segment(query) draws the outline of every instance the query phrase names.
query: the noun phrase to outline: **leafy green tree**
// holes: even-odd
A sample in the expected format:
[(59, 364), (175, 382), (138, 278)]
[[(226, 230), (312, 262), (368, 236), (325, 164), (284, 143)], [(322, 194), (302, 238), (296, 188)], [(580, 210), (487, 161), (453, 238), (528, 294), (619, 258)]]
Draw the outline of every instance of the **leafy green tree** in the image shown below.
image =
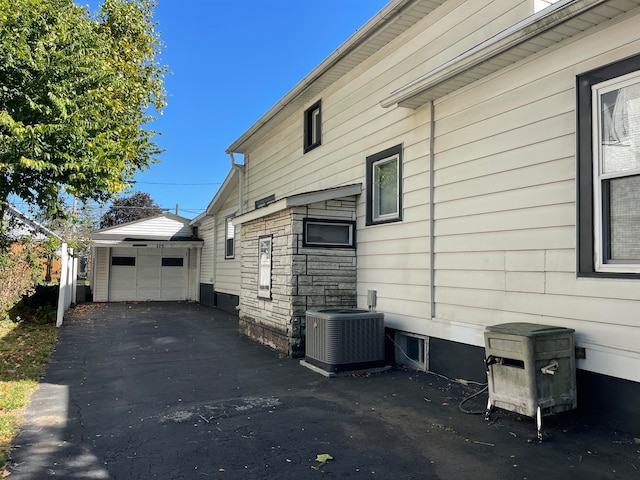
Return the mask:
[(164, 76), (167, 68), (157, 61), (162, 45), (153, 20), (154, 0), (103, 0), (97, 12), (92, 16), (87, 8), (76, 5), (73, 0), (0, 0), (0, 221), (4, 215), (4, 206), (10, 195), (15, 195), (52, 216), (62, 213), (61, 192), (74, 195), (83, 201), (91, 200), (103, 202), (115, 197), (129, 185), (135, 173), (148, 168), (160, 152), (154, 140), (156, 132), (145, 127), (165, 105)]
[(102, 216), (100, 220), (100, 228), (105, 228), (141, 219), (160, 214), (162, 210), (147, 192), (137, 192), (129, 196), (124, 196), (114, 200), (111, 206)]

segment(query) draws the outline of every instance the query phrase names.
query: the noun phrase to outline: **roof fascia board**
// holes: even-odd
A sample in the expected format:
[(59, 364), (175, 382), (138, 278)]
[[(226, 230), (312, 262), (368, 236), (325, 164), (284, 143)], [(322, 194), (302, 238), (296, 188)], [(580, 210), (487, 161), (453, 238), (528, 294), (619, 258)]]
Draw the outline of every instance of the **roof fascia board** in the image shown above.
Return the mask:
[(292, 207), (308, 205), (314, 203), (352, 196), (359, 195), (362, 191), (362, 184), (359, 183), (350, 185), (294, 195), (282, 199), (261, 208), (259, 208), (233, 218), (233, 224), (238, 225), (271, 215)]
[(512, 48), (582, 13), (608, 1), (609, 0), (560, 0), (555, 4), (532, 15), (447, 62), (421, 76), (393, 92), (379, 104), (385, 109), (403, 102), (453, 78), (471, 68), (483, 63), (491, 58)]
[(128, 240), (106, 239), (101, 240), (93, 240), (93, 247), (109, 247), (116, 246), (123, 247), (146, 248), (152, 247), (155, 248), (190, 247), (200, 247), (204, 244), (202, 240), (187, 240), (183, 241), (169, 240)]
[(306, 76), (240, 137), (226, 149), (226, 153), (244, 153), (242, 146), (264, 126), (272, 120), (276, 115), (297, 98), (315, 82), (341, 60), (365, 42), (400, 12), (417, 0), (393, 0), (362, 27), (358, 30), (310, 73)]

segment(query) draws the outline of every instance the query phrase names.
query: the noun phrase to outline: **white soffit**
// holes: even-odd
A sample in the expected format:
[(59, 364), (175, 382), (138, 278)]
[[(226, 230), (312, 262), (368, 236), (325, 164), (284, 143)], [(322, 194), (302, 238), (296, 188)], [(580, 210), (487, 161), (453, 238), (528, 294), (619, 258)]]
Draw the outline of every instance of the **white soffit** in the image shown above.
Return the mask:
[(395, 91), (380, 103), (382, 107), (387, 108), (396, 105), (411, 108), (417, 108), (432, 100), (439, 98), (558, 43), (593, 27), (626, 13), (640, 5), (640, 0), (560, 0), (555, 4), (529, 17), (440, 66), (434, 69)]
[(246, 153), (248, 142), (261, 138), (272, 130), (281, 122), (317, 98), (324, 90), (403, 33), (446, 1), (447, 0), (393, 0), (338, 48), (279, 101), (239, 138), (227, 148), (226, 153)]

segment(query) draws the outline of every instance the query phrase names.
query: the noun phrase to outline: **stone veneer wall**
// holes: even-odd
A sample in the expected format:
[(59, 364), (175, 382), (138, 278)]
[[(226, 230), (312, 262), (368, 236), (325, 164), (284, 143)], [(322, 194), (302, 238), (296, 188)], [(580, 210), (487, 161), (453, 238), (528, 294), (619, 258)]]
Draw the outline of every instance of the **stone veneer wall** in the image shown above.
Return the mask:
[[(242, 224), (240, 236), (242, 240), (241, 287), (239, 320), (241, 333), (295, 358), (304, 355), (305, 313), (307, 309), (317, 307), (355, 307), (357, 303), (356, 294), (356, 248), (303, 248), (303, 218), (355, 220), (355, 197), (349, 197), (288, 209), (260, 219)], [(258, 298), (258, 238), (264, 235), (272, 235), (272, 271), (271, 300)]]

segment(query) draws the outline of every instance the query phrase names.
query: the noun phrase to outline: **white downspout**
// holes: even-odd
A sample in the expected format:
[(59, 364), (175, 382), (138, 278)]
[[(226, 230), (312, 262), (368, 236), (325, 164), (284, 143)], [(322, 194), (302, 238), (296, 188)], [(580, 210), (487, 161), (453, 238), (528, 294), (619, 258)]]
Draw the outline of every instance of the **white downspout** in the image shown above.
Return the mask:
[(435, 208), (434, 202), (435, 196), (434, 188), (435, 174), (434, 170), (435, 162), (434, 156), (435, 148), (435, 120), (434, 116), (435, 112), (434, 101), (430, 100), (430, 123), (429, 166), (429, 245), (430, 259), (429, 263), (430, 291), (430, 315), (433, 320), (436, 315), (435, 292), (435, 270), (434, 266), (435, 256), (434, 248), (435, 244), (434, 228), (435, 224), (434, 216)]

